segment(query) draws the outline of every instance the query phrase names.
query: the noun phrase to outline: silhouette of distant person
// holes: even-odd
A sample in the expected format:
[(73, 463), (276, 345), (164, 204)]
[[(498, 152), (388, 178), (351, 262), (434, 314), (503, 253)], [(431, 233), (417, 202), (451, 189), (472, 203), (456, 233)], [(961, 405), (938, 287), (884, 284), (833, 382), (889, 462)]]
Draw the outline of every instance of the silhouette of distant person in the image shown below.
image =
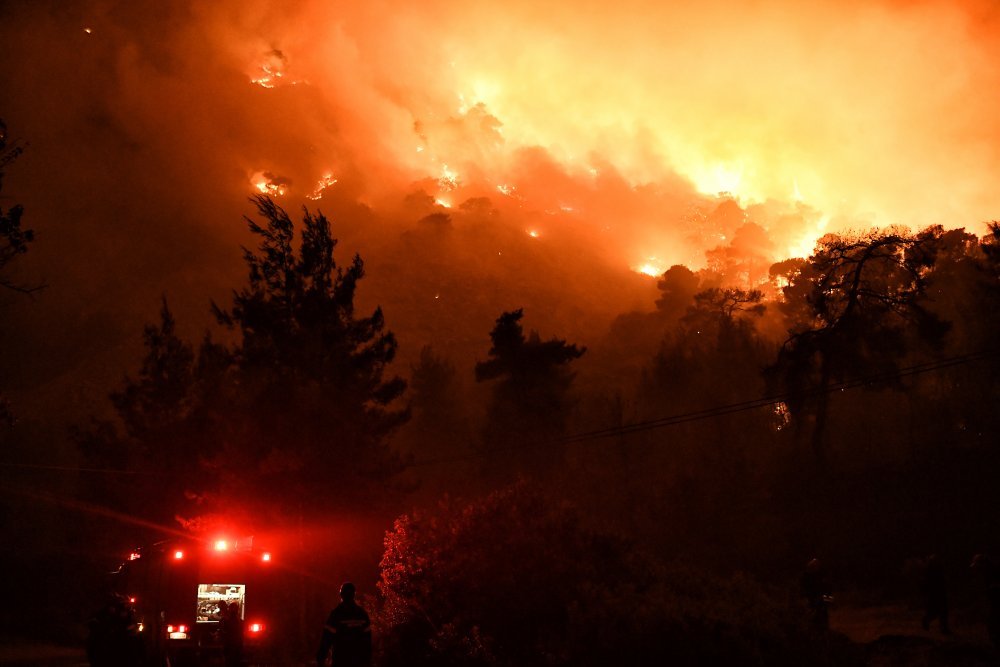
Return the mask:
[(988, 606), (987, 627), (990, 639), (995, 647), (1000, 648), (1000, 574), (994, 561), (984, 554), (976, 554), (972, 560), (971, 567), (981, 579)]
[(355, 602), (356, 589), (353, 583), (347, 582), (341, 586), (340, 592), (341, 602), (330, 613), (325, 624), (317, 657), (317, 665), (323, 667), (332, 648), (332, 666), (337, 667), (363, 667), (370, 664), (372, 649), (370, 622), (367, 612)]
[(922, 619), (923, 630), (929, 630), (931, 622), (938, 618), (940, 626), (940, 631), (944, 634), (950, 634), (948, 622), (948, 602), (945, 570), (942, 560), (934, 553), (927, 558), (924, 575), (923, 590), (925, 598), (925, 613)]
[(117, 594), (109, 595), (105, 603), (90, 619), (87, 646), (88, 659), (92, 667), (130, 667), (141, 662), (141, 645), (138, 635), (138, 626), (135, 621), (133, 611), (125, 598)]
[(829, 627), (829, 613), (828, 608), (831, 597), (831, 589), (822, 564), (817, 558), (813, 558), (807, 564), (800, 581), (801, 594), (805, 599), (810, 610), (813, 623), (817, 628), (825, 630)]
[(222, 616), (220, 624), (220, 630), (223, 646), (224, 663), (226, 667), (239, 667), (242, 660), (244, 636), (244, 625), (240, 613), (240, 607), (238, 602), (234, 601), (227, 606), (222, 606)]

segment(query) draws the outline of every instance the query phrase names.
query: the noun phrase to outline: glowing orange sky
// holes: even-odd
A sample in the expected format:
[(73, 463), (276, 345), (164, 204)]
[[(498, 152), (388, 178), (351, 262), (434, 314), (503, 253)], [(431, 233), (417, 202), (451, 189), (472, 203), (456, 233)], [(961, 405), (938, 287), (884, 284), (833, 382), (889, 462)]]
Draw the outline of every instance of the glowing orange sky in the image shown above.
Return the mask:
[[(605, 160), (634, 185), (658, 181), (673, 169), (705, 193), (731, 190), (744, 202), (800, 199), (832, 219), (850, 223), (970, 226), (998, 217), (1000, 158), (1000, 48), (997, 13), (989, 4), (826, 2), (712, 2), (673, 6), (651, 2), (581, 2), (562, 4), (524, 2), (408, 4), (381, 1), (350, 10), (316, 1), (290, 13), (254, 3), (214, 15), (251, 76), (274, 48), (286, 59), (288, 78), (316, 87), (329, 103), (354, 114), (353, 138), (385, 162), (392, 161), (409, 176), (440, 175), (443, 164), (464, 179), (472, 172), (498, 184), (516, 181), (511, 162), (519, 147), (542, 146), (572, 173), (583, 173)], [(500, 122), (495, 134), (456, 127), (476, 104)], [(414, 121), (421, 121), (425, 142), (414, 131)]]
[[(768, 232), (752, 229), (739, 240), (758, 264), (807, 254), (823, 231), (897, 222), (916, 229), (933, 222), (982, 232), (981, 222), (1000, 218), (1000, 23), (996, 2), (927, 0), (696, 2), (458, 2), (221, 0), (217, 1), (85, 0), (52, 11), (52, 3), (0, 3), (0, 83), (8, 132), (27, 149), (5, 172), (3, 197), (22, 206), (38, 240), (17, 267), (26, 282), (47, 282), (44, 300), (11, 304), (7, 321), (18, 323), (3, 372), (14, 386), (59, 379), (74, 411), (91, 414), (78, 396), (103, 397), (138, 357), (142, 324), (154, 320), (165, 295), (192, 340), (214, 323), (205, 301), (224, 303), (245, 273), (238, 247), (252, 242), (240, 215), (251, 213), (247, 195), (273, 191), (290, 213), (304, 205), (329, 215), (345, 256), (359, 251), (371, 269), (359, 294), (366, 309), (381, 303), (412, 360), (422, 344), (434, 343), (474, 360), (499, 311), (524, 307), (533, 328), (594, 347), (618, 314), (655, 308), (656, 279), (633, 274), (629, 268), (655, 274), (678, 262), (698, 269), (735, 248), (745, 213)], [(743, 210), (713, 196), (722, 188), (739, 195)], [(49, 397), (39, 394), (38, 415), (47, 414)]]

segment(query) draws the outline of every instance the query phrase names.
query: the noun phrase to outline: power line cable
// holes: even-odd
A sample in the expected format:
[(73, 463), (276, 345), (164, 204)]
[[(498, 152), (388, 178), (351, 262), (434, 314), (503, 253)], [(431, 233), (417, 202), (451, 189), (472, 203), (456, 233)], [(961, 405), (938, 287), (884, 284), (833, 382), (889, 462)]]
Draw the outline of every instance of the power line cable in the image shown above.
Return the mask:
[(788, 392), (711, 408), (582, 433), (569, 435), (555, 439), (555, 442), (569, 443), (614, 436), (711, 418), (778, 404), (797, 398), (806, 398), (866, 386), (885, 383), (902, 378), (982, 360), (998, 354), (997, 352), (977, 352), (914, 365), (891, 372), (870, 375), (830, 384), (825, 387), (815, 387), (795, 392)]
[[(682, 424), (710, 419), (780, 404), (796, 398), (809, 398), (825, 394), (840, 392), (861, 387), (887, 383), (892, 381), (979, 361), (1000, 355), (1000, 351), (979, 351), (921, 363), (888, 372), (869, 375), (795, 392), (788, 392), (642, 421), (557, 437), (546, 441), (516, 445), (456, 456), (410, 462), (409, 467), (425, 467), (455, 463), (490, 457), (500, 453), (586, 442), (648, 431)], [(46, 471), (122, 475), (163, 476), (164, 472), (119, 469), (45, 465), (0, 461), (0, 467)]]
[(874, 374), (795, 392), (789, 392), (648, 420), (558, 437), (544, 442), (522, 444), (452, 457), (412, 462), (409, 467), (424, 467), (491, 457), (497, 454), (564, 444), (573, 444), (642, 432), (681, 424), (709, 419), (784, 403), (794, 398), (807, 398), (867, 386), (877, 385), (904, 378), (983, 360), (997, 356), (1000, 351), (980, 351), (917, 364), (891, 372)]

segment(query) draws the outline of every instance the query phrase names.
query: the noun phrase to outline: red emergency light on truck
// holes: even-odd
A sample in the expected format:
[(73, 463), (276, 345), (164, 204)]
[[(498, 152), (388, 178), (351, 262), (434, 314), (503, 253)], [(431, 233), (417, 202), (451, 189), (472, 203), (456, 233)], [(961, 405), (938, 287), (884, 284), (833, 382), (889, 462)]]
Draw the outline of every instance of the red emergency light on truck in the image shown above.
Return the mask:
[(115, 575), (115, 589), (132, 604), (146, 655), (152, 665), (183, 665), (220, 664), (224, 646), (223, 617), (229, 606), (235, 603), (243, 632), (242, 640), (245, 662), (249, 664), (280, 662), (282, 628), (285, 624), (280, 605), (283, 592), (270, 552), (253, 548), (252, 538), (236, 541), (221, 538), (209, 542), (192, 539), (171, 539), (132, 551)]

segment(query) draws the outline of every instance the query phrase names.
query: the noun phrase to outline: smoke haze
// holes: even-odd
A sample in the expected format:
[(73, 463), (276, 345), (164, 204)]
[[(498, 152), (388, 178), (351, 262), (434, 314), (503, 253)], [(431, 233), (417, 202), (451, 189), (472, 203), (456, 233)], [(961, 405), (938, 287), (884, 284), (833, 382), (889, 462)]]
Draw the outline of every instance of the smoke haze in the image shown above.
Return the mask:
[[(1, 115), (29, 150), (8, 171), (3, 196), (23, 205), (39, 240), (20, 271), (50, 287), (33, 302), (15, 301), (5, 311), (4, 334), (12, 339), (3, 369), (13, 392), (89, 378), (76, 400), (98, 402), (137, 355), (140, 324), (153, 318), (160, 295), (166, 295), (190, 338), (209, 327), (208, 299), (224, 302), (243, 274), (238, 244), (251, 242), (239, 217), (248, 212), (247, 195), (267, 191), (292, 213), (304, 204), (331, 217), (342, 263), (358, 250), (369, 264), (361, 296), (366, 308), (381, 303), (410, 360), (423, 341), (437, 339), (469, 359), (486, 350), (486, 333), (501, 310), (525, 306), (529, 325), (591, 345), (622, 311), (652, 308), (656, 275), (675, 263), (705, 267), (705, 252), (729, 244), (747, 219), (763, 227), (773, 260), (807, 253), (822, 232), (870, 223), (977, 227), (1000, 209), (995, 187), (1000, 169), (1000, 24), (995, 4), (930, 2), (704, 3), (687, 7), (640, 2), (567, 4), (509, 3), (270, 3), (7, 2), (2, 19)], [(728, 212), (718, 192), (728, 192), (742, 207)]]

